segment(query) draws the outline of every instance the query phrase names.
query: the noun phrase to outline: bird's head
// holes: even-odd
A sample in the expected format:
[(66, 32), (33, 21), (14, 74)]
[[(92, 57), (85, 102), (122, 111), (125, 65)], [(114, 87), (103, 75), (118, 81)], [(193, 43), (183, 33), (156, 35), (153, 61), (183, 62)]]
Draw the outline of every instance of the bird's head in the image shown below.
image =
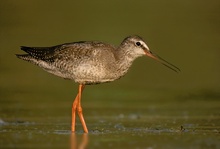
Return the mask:
[(176, 72), (180, 72), (180, 69), (174, 65), (165, 60), (159, 56), (153, 53), (152, 52), (149, 48), (146, 43), (141, 37), (137, 36), (130, 36), (126, 38), (125, 38), (121, 45), (123, 47), (128, 50), (127, 51), (127, 52), (130, 56), (135, 58), (146, 55), (147, 56), (152, 58), (156, 60), (167, 67)]

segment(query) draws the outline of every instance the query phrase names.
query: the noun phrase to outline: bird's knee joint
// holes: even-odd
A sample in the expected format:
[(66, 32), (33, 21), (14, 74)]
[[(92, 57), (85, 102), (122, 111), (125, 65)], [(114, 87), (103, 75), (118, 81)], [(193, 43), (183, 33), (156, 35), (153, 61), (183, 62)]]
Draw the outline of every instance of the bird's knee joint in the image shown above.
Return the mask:
[(75, 111), (77, 107), (73, 105), (72, 107), (72, 111), (73, 109)]
[(82, 111), (82, 107), (77, 107), (77, 111), (78, 113), (82, 113), (83, 109)]

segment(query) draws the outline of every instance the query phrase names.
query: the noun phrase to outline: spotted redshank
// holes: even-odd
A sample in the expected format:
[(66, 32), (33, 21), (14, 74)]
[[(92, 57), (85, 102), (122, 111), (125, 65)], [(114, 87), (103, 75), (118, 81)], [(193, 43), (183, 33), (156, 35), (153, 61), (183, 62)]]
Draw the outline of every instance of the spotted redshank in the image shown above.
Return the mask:
[(157, 55), (151, 52), (146, 43), (141, 37), (137, 36), (129, 36), (123, 40), (121, 44), (117, 47), (112, 45), (101, 42), (93, 41), (83, 41), (63, 44), (55, 46), (49, 47), (30, 47), (22, 46), (20, 49), (24, 51), (28, 54), (17, 55), (17, 57), (24, 60), (32, 63), (42, 68), (46, 71), (55, 75), (66, 79), (73, 80), (79, 84), (78, 93), (72, 105), (72, 123), (71, 128), (72, 132), (75, 132), (75, 116), (77, 111), (85, 133), (88, 133), (88, 131), (83, 115), (81, 104), (81, 96), (85, 85), (99, 84), (101, 83), (110, 82), (118, 79), (125, 75), (135, 59), (141, 56), (145, 55), (150, 57), (158, 61), (175, 72), (179, 72), (181, 70), (179, 68), (166, 61)]

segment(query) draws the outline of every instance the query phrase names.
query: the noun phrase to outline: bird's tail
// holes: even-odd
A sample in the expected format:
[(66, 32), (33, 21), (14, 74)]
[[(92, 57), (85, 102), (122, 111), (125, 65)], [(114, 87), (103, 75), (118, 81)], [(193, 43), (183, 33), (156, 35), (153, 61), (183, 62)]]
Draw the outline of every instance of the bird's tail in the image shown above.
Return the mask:
[(28, 49), (31, 49), (29, 47), (21, 46), (21, 50), (25, 51), (25, 52), (29, 54), (16, 54), (17, 58), (27, 61), (31, 61), (29, 60), (32, 59), (32, 55), (31, 57), (30, 52), (28, 52)]
[(21, 46), (21, 50), (25, 51), (27, 54), (16, 54), (17, 58), (30, 62), (34, 63), (35, 65), (36, 63), (36, 61), (32, 51), (34, 51), (34, 49), (30, 47)]

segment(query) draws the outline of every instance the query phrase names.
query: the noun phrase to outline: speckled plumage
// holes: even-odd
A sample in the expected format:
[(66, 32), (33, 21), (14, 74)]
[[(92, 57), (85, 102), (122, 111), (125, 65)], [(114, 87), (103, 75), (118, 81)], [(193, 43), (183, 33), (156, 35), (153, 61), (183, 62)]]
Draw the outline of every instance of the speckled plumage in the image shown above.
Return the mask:
[[(124, 75), (125, 75), (132, 63), (136, 58), (145, 54), (142, 48), (145, 50), (149, 50), (148, 48), (141, 38), (137, 36), (132, 36), (125, 38), (123, 42), (117, 47), (105, 43), (94, 41), (87, 42), (85, 41), (69, 43), (59, 45), (51, 47), (28, 47), (22, 46), (21, 49), (29, 54), (17, 55), (17, 57), (30, 62), (37, 65), (42, 68), (48, 72), (60, 77), (67, 79), (75, 80), (75, 82), (82, 84), (95, 84), (112, 81), (118, 79)], [(136, 42), (142, 42), (142, 47), (136, 45)]]
[(48, 72), (60, 77), (67, 79), (73, 80), (79, 84), (79, 90), (77, 95), (73, 103), (72, 108), (72, 123), (71, 128), (72, 132), (75, 132), (75, 126), (76, 112), (78, 112), (79, 117), (83, 127), (85, 133), (89, 133), (83, 116), (81, 104), (81, 97), (83, 90), (87, 84), (96, 84), (113, 81), (120, 78), (126, 74), (133, 61), (137, 58), (144, 55), (148, 56), (160, 62), (164, 65), (173, 70), (177, 72), (180, 71), (177, 67), (171, 64), (163, 59), (157, 55), (151, 52), (146, 44), (141, 37), (137, 36), (129, 36), (123, 40), (121, 44), (117, 47), (107, 44), (100, 42), (95, 41), (87, 42), (78, 42), (68, 43), (51, 47), (26, 47), (22, 46), (20, 49), (24, 51), (28, 54), (17, 55), (18, 58), (25, 60), (37, 65), (42, 68)]

